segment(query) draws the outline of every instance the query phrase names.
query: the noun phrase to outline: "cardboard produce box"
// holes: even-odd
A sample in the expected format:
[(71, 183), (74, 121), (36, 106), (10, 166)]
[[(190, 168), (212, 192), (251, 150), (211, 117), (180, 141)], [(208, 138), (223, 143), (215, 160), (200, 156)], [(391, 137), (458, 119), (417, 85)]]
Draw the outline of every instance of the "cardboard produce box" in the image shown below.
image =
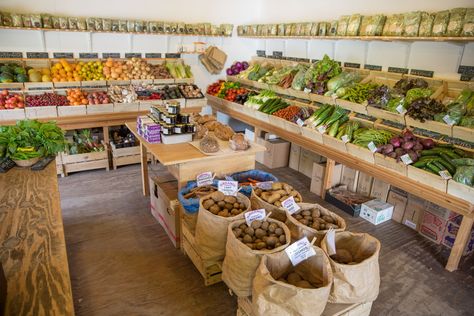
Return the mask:
[[(454, 244), (463, 216), (459, 215), (448, 221), (442, 238), (442, 244), (448, 248), (452, 248)], [(466, 245), (462, 255), (465, 256), (474, 253), (474, 227), (471, 231), (470, 237)]]
[(312, 174), (313, 164), (316, 163), (321, 163), (326, 161), (326, 158), (311, 151), (301, 148), (299, 163), (299, 167), (298, 171), (304, 175), (308, 176)]
[(299, 165), (301, 153), (301, 146), (291, 143), (289, 158), (289, 168), (290, 168), (296, 171), (299, 171)]
[(325, 197), (325, 201), (326, 201), (337, 207), (350, 215), (357, 218), (360, 214), (361, 208), (362, 203), (372, 200), (373, 199), (367, 196), (363, 196), (357, 193), (347, 190), (345, 185), (341, 185), (341, 186), (327, 190)]
[(408, 194), (407, 203), (402, 221), (402, 225), (403, 224), (415, 230), (419, 231), (422, 217), (426, 207), (426, 202), (425, 200), (411, 194)]
[(341, 184), (346, 185), (348, 190), (354, 192), (356, 192), (357, 186), (358, 181), (359, 171), (356, 170), (346, 166), (344, 166), (342, 171)]
[(178, 183), (171, 174), (165, 174), (161, 176), (155, 176), (150, 178), (151, 213), (161, 225), (169, 237), (175, 247), (179, 247), (180, 226), (179, 213), (179, 203), (177, 199), (178, 189)]
[[(313, 163), (313, 166), (311, 175), (311, 179), (310, 192), (317, 194), (319, 196), (321, 196), (322, 190), (327, 188), (323, 188), (323, 184), (326, 167), (326, 163)], [(331, 188), (339, 184), (343, 167), (343, 164), (336, 164), (333, 169), (332, 177), (331, 177), (329, 185)]]
[(380, 224), (389, 220), (392, 218), (393, 210), (393, 205), (386, 202), (379, 200), (376, 199), (363, 203), (361, 207), (360, 216), (361, 217), (373, 224), (376, 225)]
[(395, 207), (394, 208), (392, 216), (392, 220), (401, 223), (404, 215), (407, 203), (407, 196), (403, 195), (398, 192), (394, 190), (391, 190), (388, 195), (387, 202), (387, 203), (391, 204)]
[(387, 199), (390, 188), (389, 184), (383, 181), (378, 179), (374, 179), (370, 195), (372, 197), (378, 199), (382, 201), (386, 201)]
[(446, 209), (440, 206), (434, 204), (430, 202), (427, 202), (427, 208), (424, 213), (422, 221), (420, 227), (420, 234), (438, 244), (440, 244), (442, 240), (445, 229), (449, 220), (457, 216), (457, 214)]
[(256, 142), (261, 145), (265, 146), (266, 150), (264, 152), (260, 152), (256, 154), (256, 161), (263, 164), (270, 169), (282, 167), (286, 167), (288, 164), (289, 155), (290, 147), (290, 143), (281, 139), (265, 140), (259, 137)]
[(361, 194), (362, 195), (370, 196), (371, 190), (372, 189), (373, 177), (365, 173), (361, 172), (359, 172), (356, 192)]

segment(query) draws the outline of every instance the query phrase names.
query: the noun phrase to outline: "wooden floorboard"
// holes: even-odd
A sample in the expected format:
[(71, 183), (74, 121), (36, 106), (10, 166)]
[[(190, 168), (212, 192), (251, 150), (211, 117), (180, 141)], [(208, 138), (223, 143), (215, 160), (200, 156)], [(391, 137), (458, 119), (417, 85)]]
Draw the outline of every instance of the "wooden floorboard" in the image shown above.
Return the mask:
[[(107, 172), (103, 170), (81, 172), (59, 180), (65, 232), (76, 315), (235, 315), (236, 299), (229, 295), (223, 282), (206, 288), (199, 273), (188, 258), (173, 247), (164, 231), (150, 214), (149, 199), (142, 196), (139, 164)], [(301, 192), (305, 201), (322, 203), (346, 219), (350, 231), (369, 232), (383, 243), (380, 257), (381, 275), (381, 285), (379, 298), (373, 305), (371, 315), (470, 315), (474, 309), (474, 256), (461, 262), (460, 270), (452, 273), (443, 269), (449, 252), (434, 244), (407, 227), (392, 221), (375, 226), (359, 218), (353, 218), (336, 208), (327, 204), (309, 191), (310, 178), (288, 168), (280, 168), (271, 170), (280, 180), (288, 182)], [(261, 169), (268, 170), (260, 165)]]

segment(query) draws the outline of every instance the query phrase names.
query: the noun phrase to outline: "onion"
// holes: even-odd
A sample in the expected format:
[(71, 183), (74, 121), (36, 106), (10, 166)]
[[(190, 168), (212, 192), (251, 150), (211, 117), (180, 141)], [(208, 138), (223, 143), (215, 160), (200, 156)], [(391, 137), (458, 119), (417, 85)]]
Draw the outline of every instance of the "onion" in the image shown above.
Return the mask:
[(397, 148), (400, 147), (403, 139), (399, 137), (396, 136), (391, 139), (390, 138), (390, 143), (393, 147)]
[(234, 73), (232, 69), (230, 68), (229, 67), (226, 71), (226, 74), (230, 76), (230, 75), (234, 75)]
[(420, 141), (424, 148), (425, 149), (429, 149), (433, 148), (435, 144), (433, 140), (433, 139), (428, 138), (426, 139), (421, 139)]
[(244, 61), (243, 63), (242, 61), (242, 65), (244, 70), (248, 68), (249, 66), (248, 62)]
[(240, 68), (242, 68), (242, 63), (241, 62), (237, 62), (233, 65), (235, 65), (235, 67)]

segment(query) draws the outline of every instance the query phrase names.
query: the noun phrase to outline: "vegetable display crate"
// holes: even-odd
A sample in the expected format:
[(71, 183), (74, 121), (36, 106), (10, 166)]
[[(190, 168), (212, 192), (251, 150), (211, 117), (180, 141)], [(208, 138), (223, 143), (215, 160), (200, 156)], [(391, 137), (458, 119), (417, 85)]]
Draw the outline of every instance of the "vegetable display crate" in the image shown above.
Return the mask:
[(22, 83), (13, 82), (11, 83), (0, 83), (0, 89), (3, 90), (5, 89), (11, 91), (20, 91), (24, 89), (24, 84)]
[(179, 79), (174, 79), (174, 82), (177, 84), (190, 84), (194, 83), (194, 78), (181, 78)]
[(106, 88), (108, 82), (104, 80), (97, 80), (91, 81), (93, 80), (90, 80), (86, 81), (81, 81), (81, 87), (84, 88)]
[(79, 88), (82, 86), (81, 81), (74, 81), (70, 82), (55, 82), (53, 83), (54, 89), (64, 89)]
[(423, 184), (431, 187), (445, 193), (447, 192), (448, 180), (443, 179), (441, 176), (426, 171), (422, 169), (417, 168), (409, 165), (407, 167), (407, 176), (411, 179)]
[(362, 147), (351, 143), (346, 143), (347, 152), (350, 154), (362, 160), (366, 161), (370, 163), (375, 163), (375, 161), (374, 154), (367, 148)]
[(161, 85), (171, 84), (175, 83), (175, 80), (172, 78), (168, 79), (153, 79), (153, 84), (163, 84)]
[(99, 152), (95, 152), (80, 154), (70, 155), (66, 153), (61, 153), (64, 168), (64, 172), (66, 176), (71, 172), (83, 171), (87, 170), (100, 169), (105, 168), (108, 172), (109, 166), (108, 154), (107, 150)]
[(309, 95), (309, 99), (314, 102), (317, 102), (323, 104), (328, 104), (335, 105), (336, 103), (336, 99), (331, 97), (317, 94), (311, 93)]
[(217, 97), (206, 93), (205, 96), (207, 99), (208, 100), (214, 104), (215, 105), (222, 105), (222, 101), (224, 100)]
[(185, 104), (185, 108), (201, 108), (205, 106), (207, 106), (207, 99), (205, 98), (201, 98), (199, 99), (186, 99)]
[(377, 117), (377, 118), (386, 120), (394, 122), (405, 125), (405, 115), (403, 114), (387, 111), (380, 108), (375, 107), (371, 106), (367, 106), (367, 114), (371, 116)]
[(408, 116), (405, 116), (406, 125), (410, 127), (418, 128), (426, 130), (435, 132), (451, 137), (453, 136), (453, 127), (447, 124), (435, 121), (428, 120), (424, 122), (423, 123), (419, 121), (414, 119), (407, 115)]
[(69, 105), (71, 106), (61, 106), (57, 107), (57, 111), (58, 117), (73, 116), (77, 116), (86, 115), (87, 113), (87, 109), (86, 105), (79, 105), (75, 106)]
[(465, 127), (461, 126), (453, 126), (452, 129), (452, 137), (460, 139), (471, 142), (474, 142), (474, 128)]
[(53, 88), (53, 83), (51, 82), (25, 82), (24, 84), (25, 90), (29, 91), (42, 90), (52, 90)]
[(26, 116), (24, 107), (23, 109), (12, 109), (0, 110), (0, 120), (6, 121), (9, 120), (20, 120), (25, 119)]
[(254, 116), (254, 115), (257, 110), (254, 109), (250, 107), (243, 105), (242, 105), (240, 109), (237, 111), (242, 112), (248, 115), (253, 116)]
[(306, 92), (293, 89), (288, 89), (289, 94), (290, 92), (290, 96), (291, 96), (302, 99), (309, 100), (310, 100), (310, 94)]
[(56, 164), (57, 175), (61, 175), (61, 177), (64, 177), (64, 169), (62, 159), (62, 157), (60, 153), (59, 152), (56, 156), (55, 162)]
[[(120, 148), (117, 148), (115, 144), (111, 142), (112, 161), (113, 169), (116, 170), (118, 166), (128, 165), (133, 164), (137, 164), (141, 162), (140, 146), (136, 146)], [(147, 160), (151, 162), (151, 153), (147, 153)]]
[[(372, 302), (366, 302), (368, 303), (348, 304), (339, 304), (327, 303), (325, 309), (321, 315), (324, 316), (369, 316), (372, 306)], [(252, 304), (251, 297), (238, 297), (237, 300), (238, 306), (236, 315), (247, 316), (255, 316), (256, 314), (253, 310)]]
[(345, 109), (350, 111), (367, 115), (368, 113), (366, 104), (361, 104), (337, 98), (336, 100), (335, 98), (335, 104)]
[(271, 116), (267, 114), (259, 111), (255, 111), (254, 116), (255, 114), (255, 118), (261, 121), (266, 123), (270, 123), (270, 119), (269, 116)]
[(321, 133), (320, 133), (316, 130), (312, 128), (306, 127), (302, 127), (301, 130), (301, 134), (305, 137), (319, 143), (323, 143), (323, 138)]
[(407, 176), (407, 166), (401, 162), (397, 162), (396, 159), (391, 158), (379, 153), (375, 153), (374, 156), (375, 164), (379, 166), (381, 166), (396, 172), (404, 176)]
[(131, 82), (131, 84), (136, 85), (144, 84), (146, 85), (150, 85), (154, 83), (154, 80), (152, 79), (132, 79)]
[(153, 106), (153, 104), (145, 101), (141, 101), (140, 100), (139, 105), (138, 111), (148, 111), (148, 112), (150, 111), (152, 106)]
[(323, 144), (330, 147), (342, 152), (347, 152), (347, 150), (346, 143), (345, 143), (341, 140), (340, 140), (335, 137), (330, 136), (327, 134), (323, 134), (322, 136)]
[(107, 104), (87, 105), (87, 107), (86, 111), (89, 116), (89, 114), (93, 115), (96, 114), (109, 113), (113, 113), (114, 111), (114, 104), (110, 103)]
[(222, 281), (222, 261), (217, 262), (213, 263), (207, 263), (202, 259), (197, 250), (195, 243), (195, 238), (194, 236), (195, 232), (192, 226), (189, 221), (182, 218), (181, 222), (182, 240), (182, 249), (186, 255), (190, 258), (194, 265), (197, 269), (204, 279), (204, 284), (207, 286), (218, 283)]
[(284, 129), (286, 128), (286, 120), (281, 118), (274, 115), (269, 115), (269, 123), (277, 127)]
[(130, 80), (107, 80), (107, 86), (128, 86), (132, 83), (131, 82)]
[(113, 108), (114, 106), (114, 112), (138, 112), (139, 107), (139, 103), (137, 102), (135, 103), (114, 103)]
[(43, 118), (53, 118), (58, 116), (57, 113), (57, 107), (55, 106), (39, 106), (37, 107), (26, 107), (25, 110), (26, 118), (30, 119)]
[(461, 183), (455, 181), (451, 179), (451, 180), (448, 181), (447, 188), (447, 193), (470, 202), (470, 203), (474, 203), (474, 188)]
[(301, 128), (302, 127), (297, 124), (286, 120), (284, 122), (284, 127), (287, 131), (300, 135), (302, 133)]

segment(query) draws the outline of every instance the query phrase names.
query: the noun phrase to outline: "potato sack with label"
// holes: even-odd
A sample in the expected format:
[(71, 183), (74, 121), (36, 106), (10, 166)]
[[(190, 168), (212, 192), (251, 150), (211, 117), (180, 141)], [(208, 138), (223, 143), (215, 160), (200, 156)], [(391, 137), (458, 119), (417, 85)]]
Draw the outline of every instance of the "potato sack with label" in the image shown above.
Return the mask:
[(252, 208), (257, 209), (263, 208), (272, 213), (271, 217), (280, 221), (285, 221), (286, 219), (285, 209), (282, 206), (283, 201), (287, 200), (288, 198), (293, 197), (296, 203), (302, 202), (302, 196), (298, 191), (294, 190), (292, 186), (286, 183), (280, 182), (274, 182), (271, 187), (272, 188), (267, 190), (258, 187), (254, 187), (252, 191), (251, 200)]

